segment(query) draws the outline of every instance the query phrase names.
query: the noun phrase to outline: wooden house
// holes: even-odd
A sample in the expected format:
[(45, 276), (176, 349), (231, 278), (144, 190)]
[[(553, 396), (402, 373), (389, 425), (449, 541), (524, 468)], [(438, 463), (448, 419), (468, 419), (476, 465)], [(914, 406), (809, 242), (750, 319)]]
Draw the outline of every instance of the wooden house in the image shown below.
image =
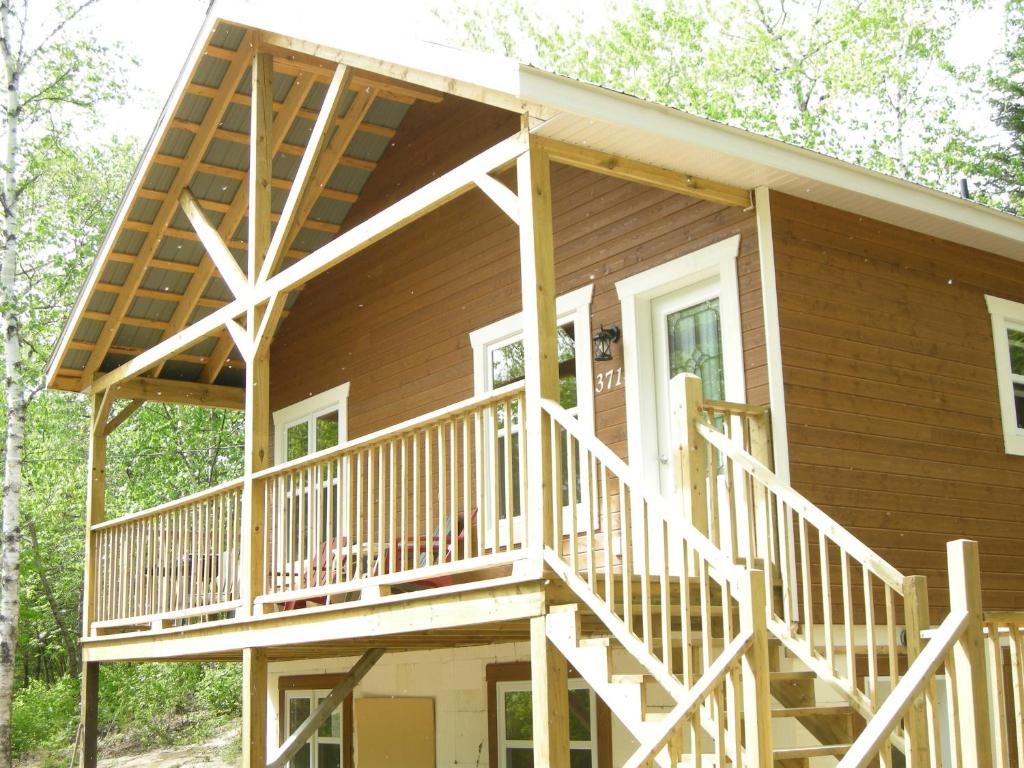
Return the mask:
[[(84, 767), (95, 766), (99, 666), (115, 661), (236, 660), (244, 665), (243, 766), (770, 766), (1012, 766), (1023, 760), (1024, 546), (1024, 221), (979, 205), (772, 140), (517, 63), (431, 45), (375, 48), (315, 18), (216, 4), (191, 53), (50, 362), (49, 387), (88, 394), (93, 404), (83, 625)], [(147, 400), (244, 410), (245, 473), (235, 481), (114, 520), (104, 516), (106, 437)]]

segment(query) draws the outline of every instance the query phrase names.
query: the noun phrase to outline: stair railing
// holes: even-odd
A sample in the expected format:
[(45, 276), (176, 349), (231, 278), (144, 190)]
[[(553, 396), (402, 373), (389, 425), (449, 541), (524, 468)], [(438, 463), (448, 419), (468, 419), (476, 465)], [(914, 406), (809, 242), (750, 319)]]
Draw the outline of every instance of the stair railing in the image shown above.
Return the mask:
[[(717, 750), (734, 762), (767, 767), (771, 762), (770, 736), (756, 714), (769, 708), (767, 636), (763, 611), (751, 609), (750, 570), (737, 566), (683, 518), (680, 509), (651, 488), (615, 454), (554, 401), (542, 401), (549, 424), (552, 449), (551, 483), (553, 519), (556, 547), (545, 552), (545, 560), (628, 651), (678, 703), (687, 701), (686, 697), (710, 671), (724, 667), (722, 687), (711, 686), (698, 702), (701, 726), (711, 735)], [(692, 709), (684, 708), (665, 730), (672, 738), (696, 727)], [(721, 661), (745, 631), (754, 632), (753, 648), (744, 647), (740, 665)], [(700, 743), (695, 730), (690, 743)], [(762, 580), (759, 605), (764, 605)]]
[[(926, 727), (916, 741), (908, 744), (901, 764), (913, 768), (1002, 768), (1012, 765), (1006, 731), (1005, 707), (1009, 702), (1003, 697), (1002, 630), (1007, 627), (1012, 657), (1019, 662), (1021, 649), (1019, 623), (1024, 617), (1018, 614), (982, 614), (979, 555), (976, 541), (957, 540), (947, 544), (951, 612), (937, 629), (924, 632), (928, 641), (839, 764), (839, 768), (865, 768), (876, 765), (886, 768), (895, 765), (892, 747), (901, 724), (912, 718), (915, 707), (926, 711)], [(991, 728), (989, 716), (992, 707), (1002, 710), (1003, 720), (997, 712)], [(1018, 690), (1016, 728), (1021, 728)], [(1019, 685), (1021, 678), (1019, 665), (1012, 680)]]
[(705, 520), (713, 541), (734, 562), (761, 563), (780, 589), (768, 591), (768, 623), (773, 633), (820, 678), (840, 688), (863, 717), (872, 717), (883, 698), (879, 679), (887, 675), (892, 685), (898, 684), (902, 649), (899, 639), (900, 628), (907, 624), (904, 575), (790, 486), (750, 452), (750, 431), (739, 418), (750, 414), (750, 406), (715, 403), (711, 409), (703, 405), (698, 378), (686, 375), (673, 379), (675, 409), (684, 415), (686, 430), (679, 429), (681, 449), (697, 487), (685, 502), (697, 528)]
[(1024, 611), (1010, 612), (985, 612), (983, 619), (987, 660), (987, 685), (989, 693), (990, 710), (994, 725), (993, 764), (996, 768), (1007, 768), (1024, 765)]

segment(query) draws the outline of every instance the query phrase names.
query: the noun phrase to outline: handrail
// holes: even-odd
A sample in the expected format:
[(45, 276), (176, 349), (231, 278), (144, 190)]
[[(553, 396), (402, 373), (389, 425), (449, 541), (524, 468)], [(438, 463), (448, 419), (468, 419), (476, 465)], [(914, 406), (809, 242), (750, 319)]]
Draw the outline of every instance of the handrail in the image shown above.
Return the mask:
[(252, 474), (252, 479), (257, 480), (291, 471), (304, 465), (318, 463), (338, 457), (346, 452), (358, 449), (374, 443), (412, 431), (430, 423), (468, 409), (486, 406), (506, 400), (512, 395), (525, 391), (525, 386), (521, 381), (449, 405), (331, 447), (285, 462), (280, 463)]
[(699, 715), (698, 708), (713, 692), (738, 663), (753, 643), (753, 633), (747, 630), (734, 638), (701, 677), (687, 692), (683, 699), (666, 715), (664, 720), (658, 725), (658, 729), (647, 741), (642, 743), (624, 765), (623, 768), (644, 768), (668, 744), (676, 732), (686, 721)]
[(161, 504), (161, 505), (94, 524), (88, 528), (92, 531), (99, 531), (115, 527), (131, 525), (150, 517), (169, 511), (201, 502), (222, 494), (227, 491), (243, 487), (243, 478), (236, 478), (184, 497)]
[[(982, 618), (985, 645), (987, 653), (987, 685), (992, 706), (990, 714), (993, 719), (993, 757), (995, 768), (1007, 768), (1012, 765), (1021, 765), (1024, 760), (1024, 611), (984, 611)], [(1009, 667), (1010, 685), (1005, 685), (1004, 644), (1009, 653)], [(1011, 741), (1011, 720), (1015, 725)]]
[(842, 546), (845, 551), (872, 568), (872, 573), (902, 596), (904, 575), (832, 518), (790, 486), (782, 482), (775, 473), (748, 453), (741, 450), (721, 433), (708, 424), (698, 423), (697, 430), (704, 439), (728, 457), (737, 465), (745, 470), (792, 509), (800, 512), (805, 519)]
[(753, 405), (728, 401), (712, 400), (705, 399), (703, 402), (703, 409), (709, 411), (726, 415), (736, 415), (752, 417), (764, 417), (771, 413), (768, 406)]
[(680, 526), (679, 530), (685, 533), (686, 540), (704, 559), (714, 564), (724, 577), (734, 584), (742, 584), (742, 569), (730, 561), (714, 543), (686, 521), (681, 510), (672, 510), (665, 497), (619, 457), (605, 444), (583, 429), (576, 417), (551, 399), (542, 399), (542, 408), (582, 445), (625, 482), (655, 510), (666, 524)]
[(879, 750), (884, 748), (902, 718), (918, 696), (933, 682), (938, 669), (946, 663), (946, 659), (953, 646), (960, 638), (968, 624), (968, 614), (964, 611), (949, 614), (913, 663), (839, 763), (837, 768), (866, 768), (878, 758)]

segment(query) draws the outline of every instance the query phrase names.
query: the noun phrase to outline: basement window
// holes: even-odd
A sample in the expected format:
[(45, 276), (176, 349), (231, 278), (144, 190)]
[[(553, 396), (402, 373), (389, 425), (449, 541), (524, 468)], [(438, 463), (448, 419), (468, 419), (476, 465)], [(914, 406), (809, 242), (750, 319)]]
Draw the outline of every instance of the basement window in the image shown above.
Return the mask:
[(986, 300), (991, 317), (1002, 426), (1006, 453), (1024, 456), (1024, 304), (986, 295)]

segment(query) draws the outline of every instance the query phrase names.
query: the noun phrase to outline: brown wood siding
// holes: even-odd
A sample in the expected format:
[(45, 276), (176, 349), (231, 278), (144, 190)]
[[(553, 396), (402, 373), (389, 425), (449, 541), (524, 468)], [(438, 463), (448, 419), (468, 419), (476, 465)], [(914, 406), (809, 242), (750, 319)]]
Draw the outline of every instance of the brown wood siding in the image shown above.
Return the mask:
[[(469, 332), (521, 310), (517, 228), (482, 194), (474, 190), (307, 284), (279, 332), (272, 349), (272, 406), (274, 410), (350, 380), (349, 435), (355, 437), (473, 395), (473, 371)], [(552, 174), (558, 293), (564, 293), (593, 282), (592, 326), (622, 323), (614, 282), (736, 234), (741, 234), (739, 277), (749, 400), (758, 403), (768, 402), (763, 323), (754, 215), (746, 212), (558, 165)], [(440, 105), (418, 104), (411, 108), (395, 139), (368, 182), (345, 226), (353, 225), (460, 162), (516, 132), (519, 116), (448, 96)], [(622, 386), (595, 396), (598, 435), (624, 456), (626, 449), (625, 401)], [(595, 363), (595, 375), (622, 365), (622, 345), (616, 345), (612, 363)], [(513, 171), (504, 180), (514, 187)]]
[(945, 544), (963, 536), (980, 542), (986, 609), (1024, 609), (1024, 458), (1004, 454), (990, 321), (984, 298), (986, 293), (1024, 302), (1024, 264), (785, 195), (772, 193), (771, 199), (792, 477), (794, 486), (905, 573), (928, 575), (935, 610), (947, 608)]
[[(349, 435), (355, 437), (473, 395), (473, 372), (469, 332), (521, 310), (517, 228), (480, 192), (472, 192), (306, 285), (275, 341), (272, 354), (272, 406), (274, 410), (350, 380)], [(595, 327), (620, 324), (620, 308), (614, 282), (738, 233), (741, 237), (740, 284), (749, 399), (761, 403), (767, 402), (763, 327), (754, 218), (752, 214), (558, 165), (553, 174), (557, 289), (562, 294), (593, 282), (592, 320)], [(619, 387), (595, 396), (598, 435), (624, 456), (626, 448), (624, 389)], [(595, 374), (622, 365), (621, 345), (616, 346), (612, 363), (595, 363)]]

